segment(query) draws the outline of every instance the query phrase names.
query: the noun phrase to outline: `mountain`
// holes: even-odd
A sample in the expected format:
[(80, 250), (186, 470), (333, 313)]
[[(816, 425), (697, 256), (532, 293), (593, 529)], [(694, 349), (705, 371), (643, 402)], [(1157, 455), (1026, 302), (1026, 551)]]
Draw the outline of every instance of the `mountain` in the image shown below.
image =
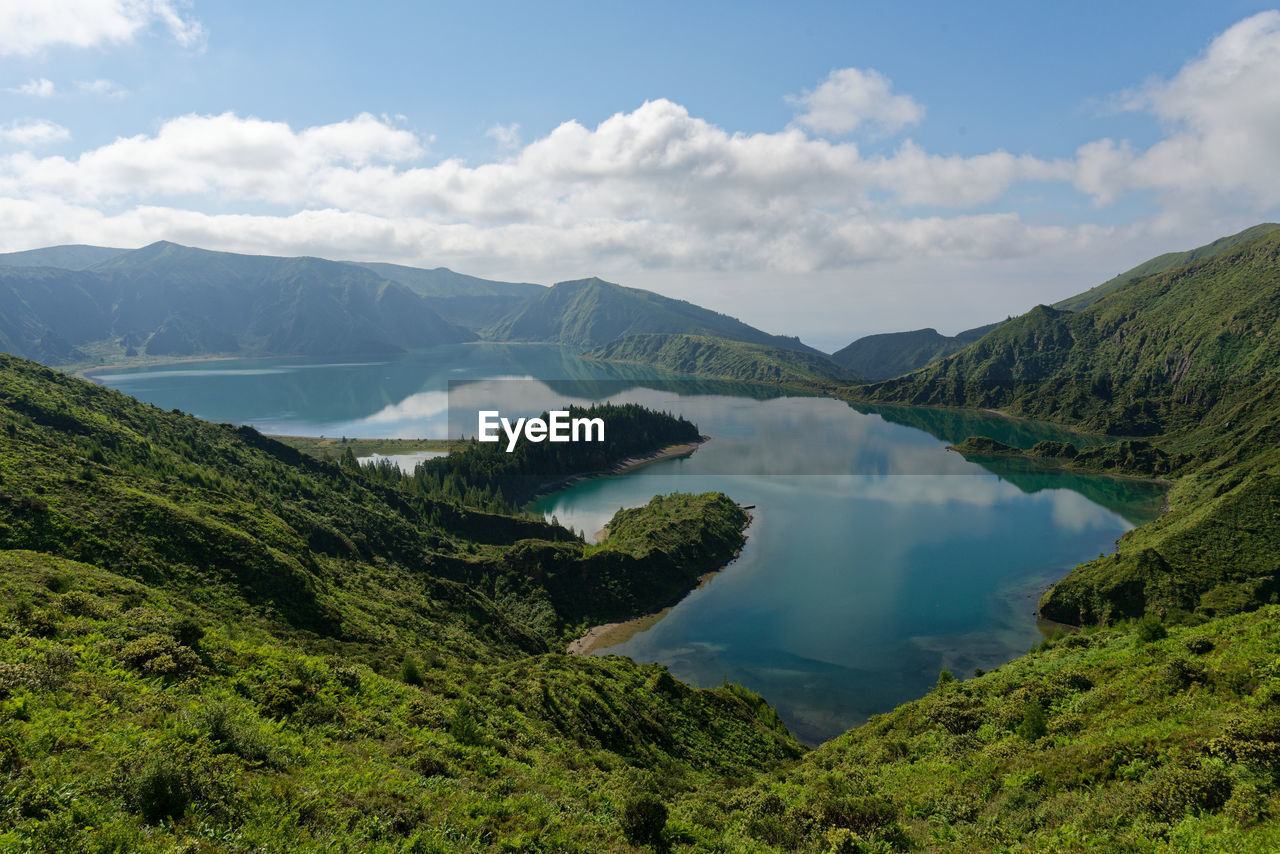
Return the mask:
[(585, 353), (586, 358), (650, 366), (674, 373), (745, 382), (779, 384), (832, 384), (858, 381), (856, 375), (822, 356), (794, 350), (697, 335), (661, 334), (640, 334), (624, 336)]
[(1046, 638), (1027, 655), (985, 674), (939, 673), (937, 689), (809, 752), (792, 740), (763, 699), (737, 684), (698, 690), (660, 667), (617, 656), (577, 657), (555, 653), (603, 600), (623, 601), (646, 588), (650, 564), (682, 565), (692, 576), (741, 542), (742, 511), (723, 495), (665, 496), (615, 516), (606, 543), (592, 547), (539, 520), (487, 513), (381, 469), (315, 460), (248, 429), (205, 423), (8, 356), (0, 356), (0, 750), (5, 850), (232, 851), (952, 851), (1273, 850), (1278, 757), (1275, 607), (1168, 629), (1155, 619)]
[(70, 270), (81, 270), (130, 250), (77, 244), (41, 248), (0, 254), (0, 266), (37, 267), (51, 267)]
[(1083, 310), (1107, 294), (1135, 280), (1183, 266), (1193, 262), (1210, 258), (1237, 246), (1280, 229), (1280, 223), (1263, 223), (1251, 227), (1236, 234), (1220, 238), (1210, 243), (1192, 250), (1166, 253), (1149, 260), (1089, 290), (1054, 304), (1055, 308), (1073, 311)]
[[(998, 322), (962, 332), (953, 337), (943, 336), (931, 328), (906, 332), (877, 334), (861, 338), (833, 354), (831, 359), (873, 382), (901, 376), (961, 350), (998, 326)], [(1168, 253), (1153, 258), (1089, 290), (1054, 304), (1052, 308), (1068, 311), (1081, 311), (1113, 291), (1135, 280), (1166, 271), (1200, 260), (1208, 259), (1242, 244), (1280, 229), (1280, 224), (1263, 223), (1189, 251)]]
[[(772, 767), (803, 752), (760, 698), (738, 687), (701, 690), (679, 683), (663, 668), (622, 659), (573, 658), (550, 651), (619, 602), (648, 609), (673, 594), (669, 586), (650, 590), (661, 569), (684, 572), (686, 590), (740, 548), (745, 514), (723, 494), (669, 495), (614, 517), (614, 535), (590, 548), (562, 528), (535, 519), (486, 513), (345, 458), (335, 463), (318, 461), (256, 433), (156, 408), (23, 360), (0, 355), (0, 690), (6, 850), (88, 850), (108, 836), (116, 850), (159, 852), (198, 838), (206, 850), (271, 849), (413, 850), (429, 831), (505, 843), (507, 850), (626, 850), (625, 809), (649, 796), (648, 778), (692, 790)], [(279, 809), (306, 818), (281, 822)]]
[(667, 333), (709, 336), (819, 354), (796, 338), (770, 335), (733, 318), (689, 303), (642, 290), (617, 285), (594, 278), (559, 283), (532, 298), (484, 332), (485, 337), (509, 341), (547, 341), (586, 347), (598, 347), (622, 336), (644, 333)]
[(964, 350), (909, 375), (855, 389), (851, 395), (864, 400), (991, 409), (1058, 422), (1114, 436), (1147, 436), (1148, 443), (1097, 449), (1088, 456), (1113, 471), (1174, 476), (1169, 514), (1122, 537), (1117, 554), (1080, 565), (1044, 595), (1041, 614), (1068, 623), (1106, 621), (1152, 613), (1171, 620), (1192, 620), (1250, 609), (1280, 599), (1280, 530), (1275, 511), (1280, 499), (1280, 327), (1280, 231), (1273, 230), (1191, 263), (1124, 283), (1077, 313), (1041, 306), (1004, 324)]
[(472, 340), (474, 334), (441, 318), (422, 295), (353, 265), (312, 258), (280, 258), (207, 251), (161, 242), (140, 249), (119, 252), (79, 271), (22, 267), (0, 268), (0, 341), (8, 352), (58, 363), (81, 360), (89, 348), (102, 355), (118, 355), (141, 351), (154, 356), (187, 356), (213, 353), (319, 355), (392, 353), (415, 347)]
[(877, 334), (861, 338), (832, 354), (831, 360), (872, 381), (884, 380), (903, 375), (957, 351), (980, 338), (1000, 324), (996, 323), (964, 331), (952, 337), (944, 336), (931, 328), (906, 332)]
[(545, 286), (535, 284), (492, 281), (458, 273), (443, 267), (425, 269), (378, 262), (353, 262), (385, 279), (400, 283), (422, 296), (427, 297), (432, 308), (448, 321), (472, 330), (479, 330), (495, 323), (515, 309), (523, 302), (545, 291)]

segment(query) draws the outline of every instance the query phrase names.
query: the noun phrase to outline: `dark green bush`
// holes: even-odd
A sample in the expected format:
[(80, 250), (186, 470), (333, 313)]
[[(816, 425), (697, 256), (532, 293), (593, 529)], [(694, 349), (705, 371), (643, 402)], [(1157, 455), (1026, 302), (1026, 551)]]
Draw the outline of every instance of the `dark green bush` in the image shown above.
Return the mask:
[(622, 828), (627, 839), (636, 845), (660, 845), (667, 820), (668, 814), (665, 804), (653, 794), (643, 793), (629, 798), (625, 803), (621, 819)]

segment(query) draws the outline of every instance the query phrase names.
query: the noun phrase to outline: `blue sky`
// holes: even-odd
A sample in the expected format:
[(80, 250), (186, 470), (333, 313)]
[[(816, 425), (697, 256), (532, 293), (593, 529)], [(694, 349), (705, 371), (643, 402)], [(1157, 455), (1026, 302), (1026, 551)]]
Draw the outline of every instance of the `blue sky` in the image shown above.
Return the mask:
[(1257, 3), (955, 4), (788, 3), (308, 4), (133, 0), (52, 0), (0, 13), (0, 251), (69, 241), (130, 246), (161, 239), (241, 251), (371, 258), (453, 268), (479, 275), (546, 282), (592, 274), (686, 298), (831, 348), (861, 333), (929, 325), (949, 333), (1075, 293), (1158, 252), (1192, 246), (1276, 215), (1280, 192), (1280, 15)]

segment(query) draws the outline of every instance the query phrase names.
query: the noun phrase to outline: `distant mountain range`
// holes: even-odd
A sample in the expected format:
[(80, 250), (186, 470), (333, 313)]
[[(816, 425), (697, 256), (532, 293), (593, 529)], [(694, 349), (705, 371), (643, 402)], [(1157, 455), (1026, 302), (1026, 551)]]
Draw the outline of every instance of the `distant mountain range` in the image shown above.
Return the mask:
[(136, 250), (77, 245), (59, 246), (0, 255), (0, 350), (54, 365), (140, 356), (389, 354), (411, 349), (477, 340), (550, 342), (590, 347), (633, 333), (700, 334), (818, 354), (797, 339), (771, 335), (725, 315), (682, 301), (592, 278), (550, 286), (491, 281), (440, 268), (424, 269), (377, 262), (344, 262), (305, 257), (287, 258), (208, 251), (162, 241)]
[(706, 336), (673, 334), (639, 334), (622, 337), (585, 353), (586, 358), (651, 366), (677, 373), (745, 382), (789, 384), (844, 384), (861, 381), (858, 376), (822, 355), (778, 347), (728, 340)]

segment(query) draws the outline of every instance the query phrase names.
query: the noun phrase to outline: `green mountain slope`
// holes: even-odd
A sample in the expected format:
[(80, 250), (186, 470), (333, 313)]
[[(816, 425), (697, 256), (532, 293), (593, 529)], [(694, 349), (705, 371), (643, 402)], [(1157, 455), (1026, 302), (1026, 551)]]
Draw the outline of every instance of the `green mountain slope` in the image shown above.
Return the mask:
[(586, 347), (600, 346), (622, 336), (644, 333), (662, 333), (702, 335), (817, 353), (795, 338), (770, 335), (733, 318), (680, 300), (591, 278), (559, 283), (530, 299), (522, 306), (484, 332), (485, 336), (498, 340), (525, 341), (550, 341)]
[(794, 350), (697, 335), (655, 334), (638, 334), (625, 336), (587, 352), (584, 357), (608, 361), (652, 366), (665, 371), (743, 382), (795, 384), (826, 384), (857, 381), (856, 375), (823, 357)]
[(938, 690), (828, 742), (794, 765), (726, 798), (721, 792), (691, 794), (678, 813), (719, 829), (719, 850), (810, 851), (1035, 852), (1039, 854), (1085, 854), (1089, 852), (1270, 852), (1280, 847), (1279, 796), (1274, 770), (1280, 755), (1280, 721), (1274, 705), (1280, 686), (1272, 663), (1280, 648), (1275, 630), (1280, 610), (1275, 608), (1167, 633), (1158, 623), (1060, 637), (986, 675), (958, 682), (944, 672)]
[(944, 336), (931, 328), (906, 332), (877, 334), (861, 338), (832, 354), (831, 360), (872, 381), (878, 381), (900, 376), (960, 350), (995, 328), (999, 324), (991, 324), (961, 332), (954, 336)]
[(427, 297), (432, 308), (447, 320), (472, 330), (478, 330), (492, 325), (511, 312), (526, 300), (546, 290), (542, 285), (493, 281), (458, 273), (443, 267), (426, 269), (376, 262), (353, 262), (385, 279), (404, 285), (420, 295)]
[(207, 850), (275, 849), (440, 850), (544, 847), (551, 850), (627, 849), (626, 805), (751, 774), (803, 752), (758, 697), (740, 690), (699, 691), (677, 683), (663, 668), (549, 653), (588, 621), (648, 607), (691, 586), (741, 545), (742, 511), (722, 495), (668, 496), (615, 518), (616, 536), (602, 546), (586, 546), (561, 528), (526, 518), (489, 514), (353, 463), (318, 461), (255, 433), (158, 409), (7, 355), (0, 358), (0, 764), (7, 778), (0, 795), (0, 849), (42, 851), (99, 847), (157, 852), (192, 843)]
[(357, 266), (311, 258), (280, 258), (205, 251), (162, 242), (136, 250), (121, 252), (79, 271), (38, 268), (0, 268), (0, 335), (6, 351), (55, 363), (78, 361), (86, 352), (104, 359), (143, 352), (152, 356), (187, 356), (213, 353), (321, 355), (391, 353), (410, 348), (472, 340), (474, 334), (441, 318), (423, 297)]
[(1280, 228), (1280, 223), (1263, 223), (1189, 251), (1166, 253), (1149, 260), (1089, 290), (1054, 304), (1055, 308), (1073, 311), (1078, 311), (1088, 307), (1104, 296), (1134, 280), (1166, 271), (1197, 261), (1207, 259), (1276, 230)]
[(71, 270), (81, 270), (128, 251), (124, 249), (77, 244), (72, 244), (6, 253), (0, 253), (0, 266), (33, 267), (50, 267)]
[(1276, 401), (1280, 396), (1280, 233), (1273, 231), (1215, 255), (1117, 288), (1078, 313), (1041, 306), (1004, 324), (967, 349), (905, 377), (867, 386), (854, 394), (876, 400), (995, 409), (1107, 433), (1150, 436), (1154, 445), (1141, 453), (1144, 460), (1160, 459), (1159, 468), (1123, 465), (1130, 454), (1120, 447), (1094, 453), (1101, 466), (1110, 462), (1131, 473), (1174, 475), (1170, 514), (1123, 537), (1118, 554), (1081, 565), (1045, 595), (1040, 612), (1063, 622), (1107, 620), (1153, 612), (1170, 619), (1197, 619), (1249, 609), (1277, 599), (1280, 592), (1280, 530), (1274, 510), (1280, 497), (1280, 452), (1277, 448)]

